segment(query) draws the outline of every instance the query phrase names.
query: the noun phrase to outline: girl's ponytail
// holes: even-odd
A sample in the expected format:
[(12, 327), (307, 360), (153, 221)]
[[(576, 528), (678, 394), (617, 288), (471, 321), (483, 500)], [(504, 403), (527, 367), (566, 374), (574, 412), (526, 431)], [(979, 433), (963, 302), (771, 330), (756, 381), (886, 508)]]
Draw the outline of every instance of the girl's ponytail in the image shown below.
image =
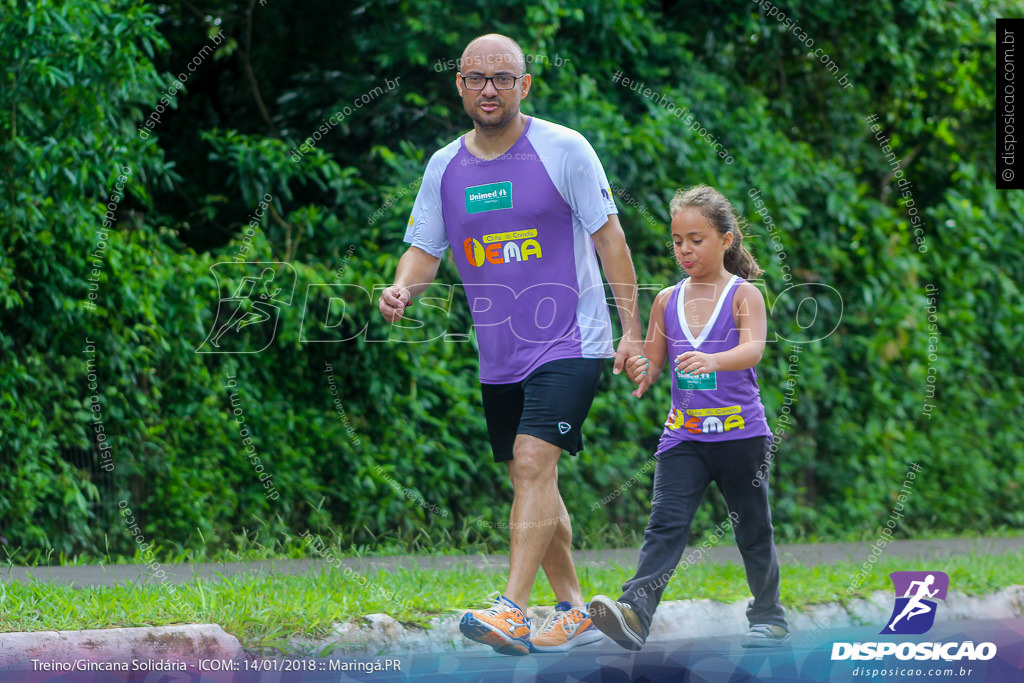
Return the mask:
[(742, 245), (743, 237), (741, 229), (738, 224), (733, 231), (733, 243), (724, 255), (724, 266), (729, 272), (737, 275), (746, 280), (756, 279), (763, 272), (756, 262), (751, 252)]

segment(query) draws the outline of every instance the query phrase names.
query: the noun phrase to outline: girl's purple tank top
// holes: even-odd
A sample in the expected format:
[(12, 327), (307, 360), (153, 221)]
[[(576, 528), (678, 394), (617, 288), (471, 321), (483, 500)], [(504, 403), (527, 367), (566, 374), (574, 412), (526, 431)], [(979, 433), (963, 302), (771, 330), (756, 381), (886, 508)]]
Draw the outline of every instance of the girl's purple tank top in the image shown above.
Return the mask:
[(690, 350), (716, 354), (733, 348), (739, 344), (739, 334), (732, 315), (735, 292), (744, 280), (734, 275), (725, 286), (725, 292), (719, 297), (710, 319), (696, 339), (684, 322), (682, 307), (688, 279), (684, 279), (673, 289), (666, 307), (664, 317), (668, 356), (672, 379), (672, 403), (657, 452), (661, 454), (682, 441), (716, 442), (771, 435), (760, 398), (756, 372), (753, 367), (738, 371), (724, 371), (696, 377), (680, 373), (676, 368), (675, 357)]

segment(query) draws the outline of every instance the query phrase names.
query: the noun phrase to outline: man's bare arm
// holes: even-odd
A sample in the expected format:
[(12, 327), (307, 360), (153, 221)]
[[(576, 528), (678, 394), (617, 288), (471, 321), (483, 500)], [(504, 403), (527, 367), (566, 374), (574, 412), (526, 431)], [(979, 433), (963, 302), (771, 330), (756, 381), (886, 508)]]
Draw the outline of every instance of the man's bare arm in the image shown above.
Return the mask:
[(623, 332), (615, 357), (613, 372), (619, 375), (626, 359), (634, 355), (643, 354), (643, 337), (638, 308), (636, 275), (627, 243), (617, 216), (613, 214), (608, 216), (608, 222), (591, 235), (600, 258), (605, 277), (611, 288), (616, 301)]
[(393, 285), (384, 290), (379, 300), (379, 310), (388, 322), (395, 322), (403, 317), (405, 308), (411, 304), (413, 298), (423, 292), (434, 280), (441, 260), (416, 247), (409, 247), (399, 261)]

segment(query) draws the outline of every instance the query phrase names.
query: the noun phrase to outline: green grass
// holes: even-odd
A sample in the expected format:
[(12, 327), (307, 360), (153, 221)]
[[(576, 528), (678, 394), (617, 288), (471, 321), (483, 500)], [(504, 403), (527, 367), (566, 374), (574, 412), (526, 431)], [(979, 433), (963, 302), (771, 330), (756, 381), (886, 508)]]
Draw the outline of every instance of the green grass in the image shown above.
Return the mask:
[[(317, 558), (317, 553), (297, 534), (269, 534), (258, 529), (246, 529), (234, 535), (227, 544), (214, 547), (205, 543), (201, 533), (197, 534), (198, 545), (187, 548), (168, 548), (161, 545), (158, 538), (152, 540), (152, 555), (107, 553), (99, 556), (84, 554), (69, 556), (51, 551), (27, 550), (0, 545), (0, 563), (19, 566), (70, 566), (104, 564), (141, 564), (153, 559), (163, 564), (257, 561), (271, 559)], [(401, 532), (376, 536), (366, 529), (360, 530), (360, 535), (369, 539), (365, 543), (352, 544), (353, 531), (335, 528), (318, 532), (339, 557), (364, 557), (371, 556), (508, 554), (508, 532), (486, 531), (464, 519), (462, 526), (454, 530), (422, 528), (414, 532)], [(573, 528), (575, 549), (638, 548), (643, 541), (643, 528), (625, 528), (618, 525), (610, 525), (596, 529)], [(878, 528), (834, 536), (801, 538), (798, 543), (873, 542), (878, 538)], [(957, 538), (955, 533), (933, 531), (915, 532), (912, 540), (931, 540)], [(985, 538), (1022, 536), (1020, 528), (1000, 527), (986, 532)], [(695, 546), (712, 537), (710, 529), (704, 536), (694, 535), (688, 545)], [(732, 542), (730, 533), (721, 542)], [(776, 543), (785, 543), (776, 536)]]
[[(213, 580), (197, 579), (185, 585), (127, 585), (78, 589), (36, 582), (0, 584), (0, 631), (60, 630), (165, 625), (180, 623), (216, 623), (238, 638), (246, 648), (258, 652), (284, 651), (291, 637), (302, 635), (315, 638), (325, 636), (333, 622), (349, 620), (367, 614), (385, 612), (406, 623), (424, 625), (434, 616), (455, 609), (482, 606), (488, 594), (503, 587), (507, 574), (466, 568), (443, 571), (404, 569), (363, 575), (328, 567), (306, 576), (260, 575), (221, 576)], [(1000, 555), (975, 555), (928, 563), (927, 568), (948, 572), (953, 590), (974, 595), (986, 594), (1008, 586), (1024, 584), (1024, 551)], [(786, 607), (798, 609), (809, 604), (849, 601), (846, 591), (860, 565), (846, 562), (812, 567), (783, 566), (782, 598)], [(729, 602), (748, 597), (742, 566), (700, 564), (681, 568), (666, 588), (664, 600), (707, 598)], [(579, 567), (579, 575), (584, 594), (605, 593), (616, 594), (623, 581), (631, 576), (633, 567)], [(892, 589), (887, 575), (894, 570), (922, 570), (920, 562), (887, 558), (884, 554), (854, 597)], [(554, 594), (541, 573), (531, 598), (534, 604), (554, 604)]]

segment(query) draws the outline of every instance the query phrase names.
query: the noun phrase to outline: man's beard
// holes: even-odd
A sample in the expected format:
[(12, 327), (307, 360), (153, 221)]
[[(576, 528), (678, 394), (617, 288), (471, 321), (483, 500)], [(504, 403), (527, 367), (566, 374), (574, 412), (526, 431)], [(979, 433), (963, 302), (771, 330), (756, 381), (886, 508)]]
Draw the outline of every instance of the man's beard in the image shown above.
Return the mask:
[[(518, 112), (509, 112), (507, 108), (507, 104), (498, 98), (489, 100), (478, 100), (474, 102), (473, 109), (469, 117), (478, 125), (482, 128), (492, 130), (496, 130), (507, 126), (516, 116)], [(493, 103), (497, 104), (497, 108), (491, 112), (482, 112), (479, 108), (480, 105), (485, 103)], [(486, 119), (482, 114), (486, 115)]]

